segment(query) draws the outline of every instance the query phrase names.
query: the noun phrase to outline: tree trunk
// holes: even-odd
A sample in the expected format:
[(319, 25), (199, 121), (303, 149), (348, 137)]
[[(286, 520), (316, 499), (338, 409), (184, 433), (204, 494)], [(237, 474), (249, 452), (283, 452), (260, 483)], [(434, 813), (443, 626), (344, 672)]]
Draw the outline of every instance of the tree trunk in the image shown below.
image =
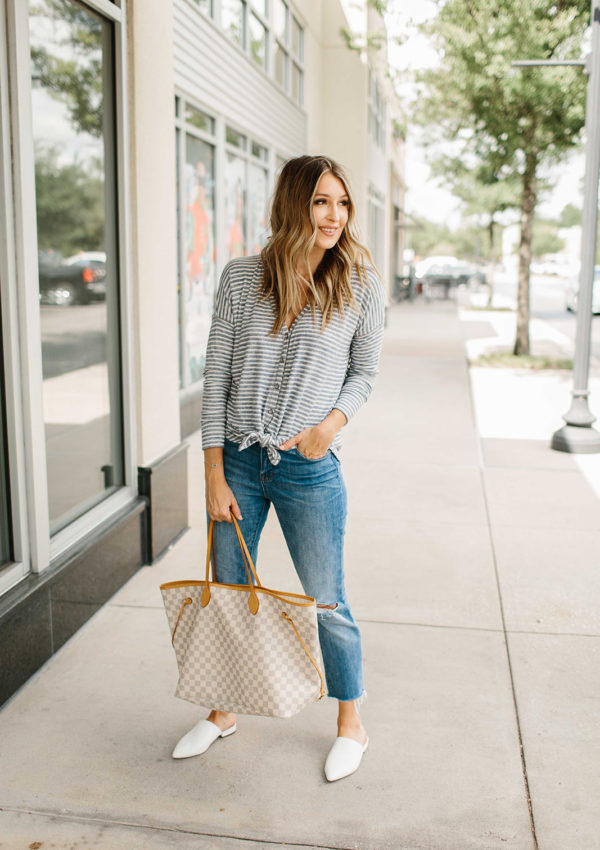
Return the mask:
[(526, 156), (521, 205), (521, 230), (519, 250), (519, 270), (517, 308), (517, 323), (515, 344), (512, 352), (516, 355), (528, 355), (530, 351), (529, 320), (530, 314), (530, 275), (532, 227), (536, 201), (536, 183), (537, 155), (529, 152)]
[(492, 213), (488, 226), (490, 250), (489, 252), (490, 264), (487, 281), (488, 287), (488, 292), (487, 307), (491, 309), (493, 302), (496, 262), (495, 241), (495, 225), (494, 216)]

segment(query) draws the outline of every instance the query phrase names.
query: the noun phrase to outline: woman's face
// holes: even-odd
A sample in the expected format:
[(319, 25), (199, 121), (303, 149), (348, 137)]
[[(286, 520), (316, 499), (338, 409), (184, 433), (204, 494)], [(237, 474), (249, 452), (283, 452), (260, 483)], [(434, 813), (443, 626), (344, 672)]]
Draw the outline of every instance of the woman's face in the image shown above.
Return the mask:
[(348, 220), (349, 198), (343, 183), (331, 173), (327, 172), (320, 177), (313, 203), (313, 216), (317, 231), (315, 247), (323, 251), (333, 248), (339, 239)]

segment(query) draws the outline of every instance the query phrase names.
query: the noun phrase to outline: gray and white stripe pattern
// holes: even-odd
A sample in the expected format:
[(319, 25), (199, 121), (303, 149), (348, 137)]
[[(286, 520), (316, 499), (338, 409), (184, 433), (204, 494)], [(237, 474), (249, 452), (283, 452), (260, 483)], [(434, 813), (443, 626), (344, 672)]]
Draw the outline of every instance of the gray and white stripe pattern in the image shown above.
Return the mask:
[[(281, 460), (276, 447), (305, 428), (318, 424), (335, 408), (341, 410), (349, 420), (369, 397), (377, 372), (383, 333), (385, 295), (380, 280), (372, 269), (367, 270), (370, 286), (361, 283), (355, 270), (351, 280), (358, 308), (346, 308), (343, 315), (335, 312), (329, 325), (321, 332), (321, 312), (316, 308), (314, 320), (308, 305), (288, 330), (285, 326), (277, 336), (270, 333), (275, 314), (273, 299), (265, 299), (260, 290), (263, 268), (259, 255), (231, 260), (223, 271), (218, 289), (207, 347), (201, 424), (203, 448), (223, 446), (225, 438), (244, 448), (257, 442), (267, 449), (270, 461), (275, 465)], [(342, 445), (339, 431), (330, 448), (336, 455)]]

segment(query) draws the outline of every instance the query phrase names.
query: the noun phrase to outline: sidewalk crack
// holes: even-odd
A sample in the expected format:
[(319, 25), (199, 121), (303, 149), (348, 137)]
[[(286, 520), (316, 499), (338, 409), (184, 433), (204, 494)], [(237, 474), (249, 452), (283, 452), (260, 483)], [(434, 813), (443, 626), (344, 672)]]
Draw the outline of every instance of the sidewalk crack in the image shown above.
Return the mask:
[(522, 773), (534, 850), (539, 850), (536, 832), (536, 828), (527, 770), (527, 766), (517, 699), (508, 635), (502, 592), (500, 582), (498, 562), (493, 533), (489, 503), (484, 472), (485, 468), (482, 443), (478, 428), (470, 373), (467, 361), (469, 396), (472, 416), (476, 437), (479, 470), (482, 494), (487, 521), (487, 526), (490, 545), (504, 641), (517, 732)]

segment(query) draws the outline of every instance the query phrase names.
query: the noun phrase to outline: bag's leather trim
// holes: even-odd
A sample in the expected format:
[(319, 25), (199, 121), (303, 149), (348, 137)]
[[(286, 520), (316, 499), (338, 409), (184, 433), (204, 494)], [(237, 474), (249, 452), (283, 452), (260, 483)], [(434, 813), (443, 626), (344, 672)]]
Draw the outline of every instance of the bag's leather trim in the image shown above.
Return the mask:
[(283, 611), (281, 615), (283, 619), (284, 619), (291, 624), (306, 654), (318, 673), (320, 680), (320, 694), (319, 699), (323, 698), (325, 694), (324, 681), (321, 671), (316, 661), (310, 652), (292, 619), (286, 611)]
[[(290, 604), (303, 607), (316, 606), (316, 600), (312, 597), (290, 592), (273, 590), (263, 586), (254, 588), (257, 593), (265, 593)], [(161, 584), (160, 590), (167, 589), (189, 587), (204, 587), (207, 583), (203, 580), (178, 580)], [(248, 584), (228, 584), (216, 582), (209, 582), (209, 587), (221, 587), (248, 592)]]
[(174, 644), (175, 635), (180, 621), (186, 606), (193, 603), (193, 599), (189, 596), (184, 599), (181, 605), (179, 613), (172, 633), (172, 644)]

